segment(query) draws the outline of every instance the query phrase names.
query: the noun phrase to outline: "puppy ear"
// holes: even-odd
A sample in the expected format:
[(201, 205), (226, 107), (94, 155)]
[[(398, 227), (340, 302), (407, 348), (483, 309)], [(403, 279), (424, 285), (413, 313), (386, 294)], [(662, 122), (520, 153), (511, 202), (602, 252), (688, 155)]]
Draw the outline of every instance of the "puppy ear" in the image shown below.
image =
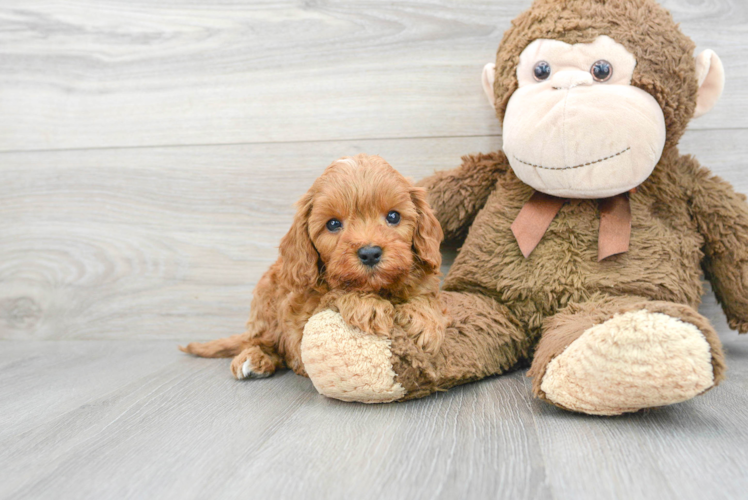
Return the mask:
[(318, 263), (319, 255), (314, 246), (309, 235), (308, 220), (312, 207), (313, 195), (309, 191), (296, 204), (297, 210), (290, 229), (280, 242), (279, 250), (282, 262), (280, 272), (281, 279), (287, 284), (294, 288), (309, 289), (316, 285), (319, 273)]
[(441, 264), (440, 244), (443, 238), (443, 232), (441, 227), (426, 199), (426, 190), (420, 187), (416, 187), (411, 189), (411, 196), (412, 200), (415, 205), (419, 215), (415, 232), (413, 238), (413, 247), (416, 254), (420, 259), (432, 271), (438, 271)]

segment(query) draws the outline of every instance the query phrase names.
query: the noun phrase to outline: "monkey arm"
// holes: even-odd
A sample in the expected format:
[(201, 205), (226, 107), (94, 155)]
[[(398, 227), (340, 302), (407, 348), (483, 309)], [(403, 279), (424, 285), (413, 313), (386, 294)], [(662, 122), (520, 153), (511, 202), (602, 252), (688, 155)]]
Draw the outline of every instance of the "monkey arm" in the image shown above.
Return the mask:
[(441, 226), (447, 241), (460, 240), (464, 238), (470, 225), (480, 209), (484, 206), (500, 175), (506, 172), (510, 167), (505, 155), (501, 150), (493, 153), (463, 156), (463, 165), (452, 170), (438, 172), (431, 176), (421, 180), (418, 185), (426, 188), (428, 192), (428, 200)]
[[(700, 232), (705, 238), (703, 268), (727, 317), (730, 327), (742, 333), (748, 332), (748, 207), (745, 196), (735, 192), (731, 185), (702, 167), (695, 165), (698, 169), (693, 175), (694, 183), (691, 188), (692, 195), (692, 210)], [(695, 160), (690, 161), (695, 164)]]

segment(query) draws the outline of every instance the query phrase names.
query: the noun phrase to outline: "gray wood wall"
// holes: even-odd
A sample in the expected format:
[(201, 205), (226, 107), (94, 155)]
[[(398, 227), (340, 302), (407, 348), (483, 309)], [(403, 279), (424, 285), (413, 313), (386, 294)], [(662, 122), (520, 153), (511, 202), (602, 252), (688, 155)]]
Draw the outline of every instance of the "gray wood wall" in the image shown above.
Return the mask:
[[(492, 60), (503, 31), (530, 0), (369, 2), (229, 0), (202, 3), (191, 0), (83, 0), (75, 2), (4, 0), (0, 6), (0, 339), (202, 339), (240, 332), (246, 319), (253, 285), (276, 256), (276, 245), (289, 226), (294, 203), (326, 165), (338, 157), (363, 152), (381, 155), (404, 173), (415, 178), (458, 165), (463, 154), (500, 148), (500, 126), (481, 91), (481, 66)], [(700, 49), (712, 48), (724, 59), (728, 82), (722, 100), (708, 116), (693, 122), (680, 147), (748, 193), (745, 165), (748, 121), (748, 2), (741, 0), (663, 0)], [(707, 297), (703, 310), (728, 335), (713, 297)]]

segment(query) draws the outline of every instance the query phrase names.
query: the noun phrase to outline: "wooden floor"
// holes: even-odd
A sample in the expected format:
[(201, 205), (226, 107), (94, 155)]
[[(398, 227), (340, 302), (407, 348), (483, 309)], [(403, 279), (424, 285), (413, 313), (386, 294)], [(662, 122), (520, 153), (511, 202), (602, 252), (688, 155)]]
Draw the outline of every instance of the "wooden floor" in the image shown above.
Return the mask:
[(572, 499), (631, 498), (673, 499), (745, 498), (748, 487), (745, 465), (748, 453), (748, 343), (732, 340), (725, 342), (732, 370), (730, 380), (694, 401), (654, 411), (616, 418), (587, 417), (568, 413), (530, 398), (529, 379), (519, 372), (464, 386), (426, 399), (398, 404), (371, 406), (339, 402), (318, 396), (309, 380), (287, 372), (268, 379), (237, 382), (230, 377), (228, 362), (178, 356), (172, 341), (63, 340), (65, 341), (6, 341), (0, 354), (0, 478), (0, 498), (264, 498), (429, 499), (433, 498)]
[[(176, 344), (241, 332), (255, 282), (272, 261), (293, 214), (292, 205), (324, 167), (337, 157), (363, 152), (381, 155), (414, 179), (459, 164), (460, 155), (500, 148), (500, 128), (479, 87), (482, 65), (492, 60), (503, 31), (530, 0), (420, 0), (409, 2), (285, 2), (274, 0), (78, 0), (74, 2), (3, 1), (0, 5), (0, 498), (529, 498), (580, 499), (631, 498), (748, 498), (748, 340), (729, 330), (711, 292), (700, 309), (715, 324), (725, 344), (730, 369), (727, 382), (694, 401), (615, 419), (568, 414), (530, 398), (529, 380), (519, 371), (409, 403), (373, 406), (340, 403), (318, 396), (310, 382), (291, 373), (242, 383), (231, 380), (227, 361), (194, 359), (177, 352)], [(709, 115), (692, 123), (680, 147), (748, 194), (745, 170), (748, 153), (748, 4), (742, 0), (662, 0), (700, 48), (713, 48), (726, 64), (727, 84), (722, 100)]]

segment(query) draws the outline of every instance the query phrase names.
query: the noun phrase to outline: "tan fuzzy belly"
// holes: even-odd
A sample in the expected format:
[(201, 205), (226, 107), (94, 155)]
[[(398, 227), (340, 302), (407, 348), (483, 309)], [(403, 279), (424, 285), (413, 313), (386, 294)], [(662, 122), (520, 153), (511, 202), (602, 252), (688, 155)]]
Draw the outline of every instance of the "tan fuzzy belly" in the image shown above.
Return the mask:
[(698, 305), (702, 293), (700, 261), (701, 237), (696, 232), (675, 230), (662, 221), (642, 213), (642, 209), (631, 207), (634, 214), (629, 252), (597, 262), (598, 213), (595, 200), (587, 200), (565, 205), (548, 230), (540, 243), (527, 259), (523, 256), (509, 227), (520, 208), (492, 211), (490, 204), (478, 216), (445, 281), (445, 290), (479, 290), (494, 295), (505, 304), (532, 302), (538, 313), (546, 315), (569, 303), (583, 301), (593, 294), (634, 295), (652, 299)]

